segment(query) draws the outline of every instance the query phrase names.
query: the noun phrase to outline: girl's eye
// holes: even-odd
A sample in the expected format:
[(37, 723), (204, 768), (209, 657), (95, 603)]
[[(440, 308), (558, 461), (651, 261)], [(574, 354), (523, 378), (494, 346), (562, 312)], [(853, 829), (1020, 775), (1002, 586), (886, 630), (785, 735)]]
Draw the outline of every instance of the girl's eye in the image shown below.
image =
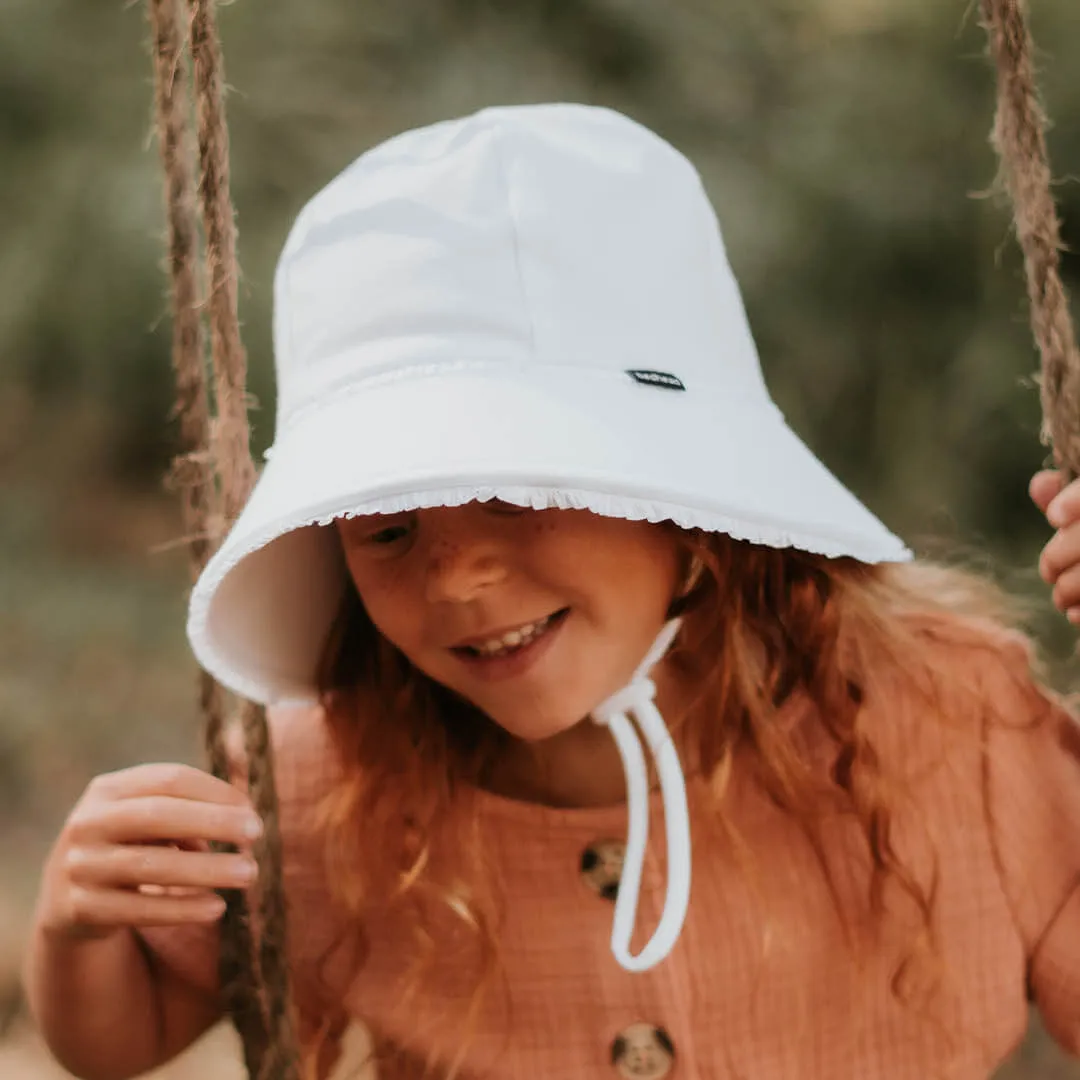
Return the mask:
[(378, 528), (374, 528), (375, 522), (368, 522), (366, 527), (356, 537), (356, 541), (363, 547), (382, 550), (400, 545), (415, 532), (416, 524), (415, 519), (411, 518), (392, 519)]
[(389, 546), (405, 538), (411, 533), (412, 529), (410, 525), (393, 525), (369, 534), (365, 539), (365, 543), (375, 546)]

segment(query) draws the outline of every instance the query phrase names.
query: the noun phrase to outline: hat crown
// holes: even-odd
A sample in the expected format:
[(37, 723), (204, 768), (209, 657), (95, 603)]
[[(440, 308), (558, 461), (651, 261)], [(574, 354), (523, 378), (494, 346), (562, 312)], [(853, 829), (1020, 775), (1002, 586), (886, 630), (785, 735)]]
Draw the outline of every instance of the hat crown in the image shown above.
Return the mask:
[(290, 233), (276, 274), (274, 335), (277, 370), (279, 435), (307, 407), (378, 380), (460, 367), (517, 370), (535, 365), (559, 365), (572, 386), (576, 368), (668, 372), (691, 391), (768, 402), (752, 337), (713, 211), (695, 169), (683, 155), (643, 126), (610, 110), (574, 104), (495, 108), (400, 135), (363, 155), (307, 204)]

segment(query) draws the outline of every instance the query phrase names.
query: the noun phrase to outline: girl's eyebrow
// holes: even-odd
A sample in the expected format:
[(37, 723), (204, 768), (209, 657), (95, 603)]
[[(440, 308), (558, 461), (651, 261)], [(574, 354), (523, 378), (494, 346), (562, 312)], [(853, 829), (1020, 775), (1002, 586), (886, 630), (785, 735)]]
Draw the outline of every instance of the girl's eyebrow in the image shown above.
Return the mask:
[(412, 516), (405, 511), (392, 514), (376, 514), (347, 517), (340, 519), (340, 527), (346, 534), (355, 534), (380, 531), (398, 523)]
[(343, 519), (347, 525), (353, 523), (362, 524), (376, 523), (394, 520), (404, 517), (410, 517), (415, 516), (416, 511), (405, 510), (389, 513), (376, 513), (348, 516)]

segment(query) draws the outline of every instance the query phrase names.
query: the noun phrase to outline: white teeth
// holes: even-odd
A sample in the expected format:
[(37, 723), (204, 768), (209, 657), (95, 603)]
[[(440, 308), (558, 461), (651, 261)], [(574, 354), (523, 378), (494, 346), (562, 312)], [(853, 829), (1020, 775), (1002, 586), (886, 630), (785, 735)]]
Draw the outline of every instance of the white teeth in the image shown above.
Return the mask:
[(485, 656), (493, 656), (519, 647), (531, 641), (546, 629), (551, 620), (551, 615), (534, 623), (509, 631), (498, 639), (492, 639), (473, 647), (476, 652)]

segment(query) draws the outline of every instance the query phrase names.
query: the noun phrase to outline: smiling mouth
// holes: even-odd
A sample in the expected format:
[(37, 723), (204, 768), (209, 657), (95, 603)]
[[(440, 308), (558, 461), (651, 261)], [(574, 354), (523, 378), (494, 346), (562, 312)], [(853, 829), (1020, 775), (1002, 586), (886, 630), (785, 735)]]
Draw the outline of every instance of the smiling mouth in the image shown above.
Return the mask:
[(473, 645), (457, 646), (452, 651), (464, 656), (486, 659), (498, 659), (514, 655), (542, 638), (564, 619), (569, 612), (569, 608), (564, 608), (539, 620), (521, 626), (504, 634)]

